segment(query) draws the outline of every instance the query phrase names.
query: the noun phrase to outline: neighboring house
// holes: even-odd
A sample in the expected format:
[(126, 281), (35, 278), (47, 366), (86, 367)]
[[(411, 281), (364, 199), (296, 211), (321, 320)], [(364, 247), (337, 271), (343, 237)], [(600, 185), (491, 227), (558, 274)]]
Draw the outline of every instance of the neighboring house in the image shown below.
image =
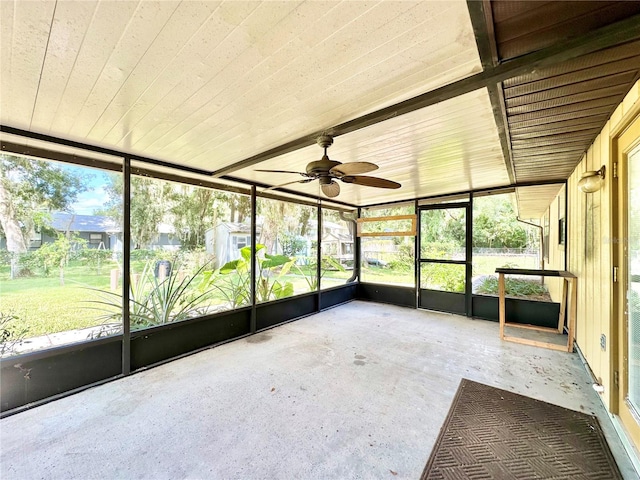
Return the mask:
[(354, 239), (353, 235), (345, 224), (341, 224), (327, 221), (323, 221), (322, 249), (323, 256), (330, 256), (341, 261), (353, 260), (354, 246)]
[(177, 250), (180, 248), (181, 244), (180, 238), (176, 234), (175, 229), (172, 225), (165, 223), (159, 223), (157, 227), (157, 236), (152, 242), (149, 248), (153, 250), (161, 249), (166, 250)]
[[(240, 257), (240, 249), (251, 244), (251, 230), (249, 225), (244, 223), (223, 222), (205, 232), (205, 243), (207, 252), (215, 255), (215, 268), (219, 268), (226, 263)], [(342, 260), (353, 260), (354, 240), (346, 225), (330, 222), (323, 222), (323, 230), (322, 243), (323, 253)], [(309, 221), (310, 229), (313, 234), (301, 238), (305, 241), (305, 248), (297, 256), (302, 257), (311, 255), (312, 244), (318, 239), (315, 235), (317, 224), (313, 221)], [(282, 253), (280, 246), (276, 240), (275, 253)], [(258, 239), (261, 229), (261, 225), (257, 224), (257, 233)]]
[[(68, 231), (76, 233), (81, 238), (87, 241), (87, 248), (93, 248), (115, 250), (122, 250), (121, 227), (112, 219), (106, 216), (90, 215), (83, 215), (60, 212), (51, 213), (52, 220), (49, 228), (63, 234)], [(37, 249), (44, 243), (51, 243), (58, 238), (43, 232), (37, 232), (30, 240), (30, 249)]]
[[(53, 212), (51, 216), (51, 223), (48, 230), (53, 230), (60, 233), (72, 232), (86, 241), (87, 248), (93, 248), (117, 251), (122, 251), (122, 230), (120, 225), (109, 216), (85, 215), (62, 212)], [(161, 222), (158, 226), (157, 236), (148, 248), (153, 249), (178, 250), (181, 244), (180, 240), (175, 234), (175, 229), (171, 225)], [(41, 247), (43, 243), (53, 243), (57, 239), (55, 235), (40, 231), (32, 234), (29, 240), (29, 250), (35, 250)], [(3, 237), (0, 241), (0, 248), (6, 249), (6, 242)]]
[[(251, 230), (250, 225), (243, 223), (223, 222), (205, 232), (205, 244), (207, 252), (215, 255), (215, 268), (219, 268), (228, 262), (236, 259), (240, 257), (240, 249), (251, 244)], [(257, 235), (260, 231), (259, 225), (257, 228)]]

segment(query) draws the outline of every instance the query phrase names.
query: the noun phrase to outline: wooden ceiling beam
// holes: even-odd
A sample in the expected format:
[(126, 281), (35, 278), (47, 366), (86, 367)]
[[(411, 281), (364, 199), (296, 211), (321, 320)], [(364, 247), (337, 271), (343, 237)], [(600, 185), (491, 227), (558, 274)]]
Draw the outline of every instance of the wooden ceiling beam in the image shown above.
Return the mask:
[[(481, 63), (484, 69), (492, 69), (499, 64), (491, 6), (489, 0), (478, 1), (474, 0), (466, 0), (474, 32)], [(505, 165), (510, 182), (514, 183), (516, 179), (513, 158), (504, 94), (501, 82), (487, 84), (487, 88), (499, 137)]]

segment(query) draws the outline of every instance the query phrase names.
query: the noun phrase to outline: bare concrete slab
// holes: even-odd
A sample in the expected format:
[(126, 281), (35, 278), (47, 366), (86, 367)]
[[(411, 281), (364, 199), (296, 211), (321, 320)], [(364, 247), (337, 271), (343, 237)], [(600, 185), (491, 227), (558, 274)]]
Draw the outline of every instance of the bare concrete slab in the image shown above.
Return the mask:
[(461, 378), (474, 380), (569, 408), (598, 415), (625, 479), (638, 478), (594, 390), (578, 355), (499, 341), (497, 323), (365, 302), (355, 302), (115, 381), (0, 420), (1, 479), (185, 479), (417, 479), (424, 467)]

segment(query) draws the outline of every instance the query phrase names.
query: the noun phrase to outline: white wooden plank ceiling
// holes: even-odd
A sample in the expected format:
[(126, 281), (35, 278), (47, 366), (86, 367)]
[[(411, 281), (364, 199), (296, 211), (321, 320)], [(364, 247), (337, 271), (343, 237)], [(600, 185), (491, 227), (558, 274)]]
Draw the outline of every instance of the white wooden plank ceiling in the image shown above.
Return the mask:
[[(252, 156), (478, 73), (482, 70), (466, 1), (445, 1), (181, 1), (50, 1), (4, 0), (0, 2), (0, 121), (3, 125), (212, 172)], [(381, 167), (371, 174), (402, 183), (401, 190), (386, 190), (342, 184), (341, 202), (364, 205), (510, 184), (487, 91), (482, 89), (336, 138), (328, 156), (341, 161), (372, 161)], [(233, 177), (273, 185), (294, 179), (290, 176), (255, 174), (256, 168), (304, 170), (306, 164), (321, 157), (320, 147), (312, 146), (232, 173)], [(316, 196), (319, 190), (316, 182), (287, 188)]]
[(2, 123), (209, 169), (218, 168), (282, 143), (457, 80), (481, 70), (465, 2), (377, 1), (244, 2), (100, 1), (57, 2), (5, 1), (1, 2), (2, 42)]
[[(402, 184), (402, 189), (386, 190), (340, 183), (340, 200), (359, 205), (367, 205), (391, 201), (505, 185), (509, 182), (490, 101), (485, 88), (405, 115), (399, 116), (349, 134), (336, 137), (334, 143), (328, 150), (329, 158), (340, 162), (365, 161), (372, 162), (381, 168), (366, 175), (391, 179)], [(280, 184), (303, 178), (294, 174), (267, 174), (255, 171), (261, 169), (304, 171), (307, 163), (320, 159), (323, 153), (319, 146), (312, 146), (262, 162), (258, 166), (245, 168), (233, 174), (239, 178), (264, 183)], [(288, 185), (289, 189), (318, 195), (318, 182), (297, 185)]]

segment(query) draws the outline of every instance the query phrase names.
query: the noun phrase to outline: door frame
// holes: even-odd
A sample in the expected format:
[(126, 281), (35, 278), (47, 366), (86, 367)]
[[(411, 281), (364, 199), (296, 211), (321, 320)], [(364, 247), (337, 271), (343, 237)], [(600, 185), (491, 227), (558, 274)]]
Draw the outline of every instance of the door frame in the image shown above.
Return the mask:
[(618, 281), (613, 281), (612, 294), (613, 302), (611, 355), (610, 359), (611, 373), (613, 379), (610, 398), (611, 412), (617, 414), (626, 431), (636, 446), (640, 448), (640, 412), (636, 412), (626, 399), (628, 392), (628, 336), (629, 332), (628, 325), (627, 292), (629, 287), (628, 230), (629, 194), (628, 181), (628, 157), (636, 148), (640, 147), (640, 115), (636, 112), (625, 125), (624, 129), (620, 129), (612, 138), (612, 157), (614, 175), (612, 183), (613, 223), (613, 238), (619, 241), (614, 242), (612, 250), (614, 270), (618, 270)]
[[(469, 316), (472, 316), (472, 238), (473, 210), (473, 195), (469, 194), (469, 201), (421, 205), (419, 205), (416, 210), (418, 227), (416, 237), (416, 288), (418, 296), (417, 302), (418, 308), (429, 308), (429, 306), (423, 305), (423, 293), (437, 297), (442, 297), (444, 300), (442, 308), (436, 308), (441, 311)], [(461, 261), (454, 260), (434, 259), (423, 259), (421, 253), (422, 233), (422, 211), (450, 209), (456, 208), (465, 208), (465, 260)], [(428, 289), (422, 289), (420, 285), (421, 281), (421, 266), (428, 263), (465, 265), (465, 290), (464, 294), (453, 292), (446, 292)], [(447, 297), (453, 298), (454, 295), (464, 295), (464, 309), (456, 310), (450, 309), (445, 305), (451, 301)]]

